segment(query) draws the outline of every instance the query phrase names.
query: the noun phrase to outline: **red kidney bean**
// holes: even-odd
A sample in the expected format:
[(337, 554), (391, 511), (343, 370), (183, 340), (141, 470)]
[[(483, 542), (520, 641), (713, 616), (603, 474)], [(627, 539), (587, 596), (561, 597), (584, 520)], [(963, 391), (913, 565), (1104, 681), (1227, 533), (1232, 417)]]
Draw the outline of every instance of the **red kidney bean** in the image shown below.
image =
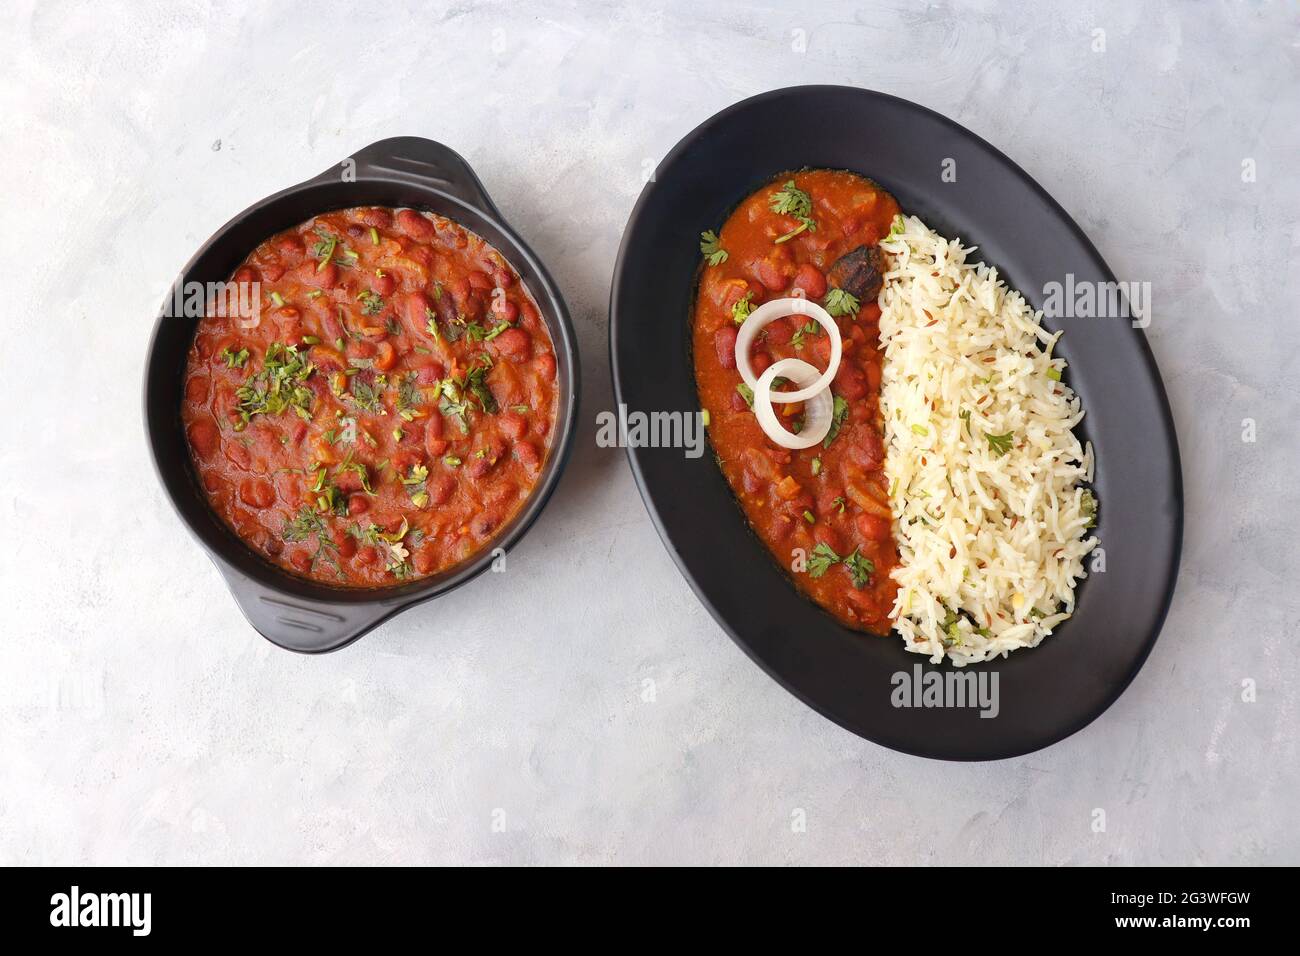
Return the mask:
[(799, 266), (794, 278), (793, 287), (804, 291), (809, 299), (818, 300), (825, 296), (827, 289), (826, 279), (822, 272), (814, 265), (810, 263), (805, 263)]
[(416, 551), (412, 559), (416, 571), (420, 574), (429, 574), (437, 567), (437, 552), (433, 547), (425, 546)]
[(497, 354), (504, 355), (515, 361), (522, 361), (527, 359), (531, 346), (531, 339), (528, 333), (516, 327), (505, 330), (490, 343)]
[(456, 480), (452, 475), (444, 473), (430, 478), (425, 486), (430, 497), (431, 503), (436, 506), (444, 505), (452, 498), (457, 486)]
[(188, 435), (191, 446), (199, 458), (205, 460), (211, 459), (217, 449), (220, 439), (220, 434), (217, 426), (211, 419), (204, 417), (194, 421), (188, 428)]
[(196, 375), (192, 377), (186, 382), (185, 389), (185, 395), (186, 401), (198, 404), (203, 402), (207, 397), (209, 384), (209, 380), (205, 377)]
[(445, 369), (441, 363), (428, 357), (416, 367), (416, 382), (422, 386), (431, 386), (436, 384), (444, 377)]
[(843, 358), (832, 384), (832, 392), (851, 402), (862, 399), (868, 392), (867, 380), (863, 372), (855, 364)]
[(556, 372), (556, 361), (555, 357), (552, 353), (546, 352), (537, 356), (535, 362), (535, 366), (542, 381), (550, 381), (554, 380)]
[(288, 265), (296, 265), (302, 261), (305, 254), (305, 249), (302, 239), (296, 235), (284, 235), (276, 242), (276, 249), (282, 261)]
[(249, 478), (240, 483), (239, 494), (242, 501), (251, 507), (262, 509), (269, 508), (275, 503), (276, 497), (274, 489), (269, 481), (261, 478)]
[(434, 238), (436, 231), (434, 224), (429, 218), (411, 209), (402, 209), (397, 214), (396, 219), (398, 227), (408, 236), (418, 242), (427, 242)]
[(378, 348), (377, 343), (364, 339), (355, 339), (348, 342), (346, 348), (346, 352), (349, 358), (360, 360), (373, 359), (376, 355)]
[(736, 368), (736, 356), (735, 351), (738, 331), (734, 324), (728, 324), (720, 327), (714, 332), (714, 346), (719, 364), (722, 368), (731, 369)]
[(536, 447), (528, 441), (519, 441), (514, 444), (514, 453), (516, 458), (527, 467), (534, 470), (540, 463), (540, 455)]
[(789, 261), (768, 256), (757, 260), (752, 264), (751, 268), (760, 283), (773, 293), (785, 289), (794, 273), (794, 267)]
[(890, 521), (881, 516), (863, 512), (856, 517), (855, 522), (859, 531), (863, 537), (869, 541), (884, 541), (889, 540), (891, 533), (891, 525)]
[(523, 415), (513, 411), (509, 411), (500, 414), (497, 419), (500, 429), (504, 435), (513, 440), (521, 439), (526, 434), (528, 427), (527, 419)]
[(376, 207), (367, 207), (356, 210), (356, 220), (365, 226), (385, 229), (392, 225), (392, 215), (387, 209)]
[(242, 470), (247, 470), (251, 462), (251, 454), (247, 446), (239, 441), (229, 442), (225, 447), (225, 455), (228, 460)]
[(498, 320), (510, 323), (516, 319), (519, 313), (518, 306), (503, 295), (495, 295), (492, 301), (492, 311), (494, 315)]
[(829, 547), (838, 554), (843, 554), (844, 548), (842, 539), (838, 532), (827, 524), (820, 522), (813, 527), (813, 534), (814, 540)]
[(500, 524), (500, 517), (496, 512), (491, 510), (478, 513), (470, 520), (470, 530), (480, 538), (485, 538), (491, 535)]
[(782, 346), (789, 344), (794, 334), (794, 330), (791, 319), (787, 316), (775, 320), (768, 324), (764, 330), (766, 340), (769, 345)]

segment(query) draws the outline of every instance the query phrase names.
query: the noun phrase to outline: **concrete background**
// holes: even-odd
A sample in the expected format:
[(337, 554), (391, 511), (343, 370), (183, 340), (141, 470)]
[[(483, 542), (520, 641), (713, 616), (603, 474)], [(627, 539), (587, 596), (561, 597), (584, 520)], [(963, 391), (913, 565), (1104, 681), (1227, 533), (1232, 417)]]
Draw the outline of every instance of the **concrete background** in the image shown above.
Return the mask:
[[(393, 6), (181, 2), (83, 4), (16, 0), (0, 13), (0, 154), (8, 164), (0, 258), (7, 268), (0, 373), (7, 399), (1, 459), (0, 863), (1299, 863), (1296, 663), (1298, 629), (1296, 252), (1300, 241), (1300, 31), (1291, 4), (812, 4), (436, 3)], [(1187, 536), (1179, 590), (1162, 639), (1138, 679), (1104, 718), (1050, 750), (993, 765), (953, 765), (896, 755), (839, 730), (779, 689), (728, 640), (694, 598), (651, 528), (621, 451), (594, 447), (594, 414), (611, 406), (605, 310), (615, 249), (646, 170), (695, 124), (748, 94), (821, 81), (893, 92), (947, 114), (1009, 153), (1078, 219), (1121, 278), (1153, 282), (1156, 318), (1148, 333), (1170, 392), (1186, 465)], [(396, 619), (346, 652), (312, 660), (275, 650), (251, 630), (161, 494), (144, 451), (138, 398), (146, 339), (163, 290), (200, 242), (242, 207), (397, 133), (437, 137), (463, 152), (565, 289), (582, 342), (586, 393), (577, 453), (553, 504), (510, 559), (512, 569)]]

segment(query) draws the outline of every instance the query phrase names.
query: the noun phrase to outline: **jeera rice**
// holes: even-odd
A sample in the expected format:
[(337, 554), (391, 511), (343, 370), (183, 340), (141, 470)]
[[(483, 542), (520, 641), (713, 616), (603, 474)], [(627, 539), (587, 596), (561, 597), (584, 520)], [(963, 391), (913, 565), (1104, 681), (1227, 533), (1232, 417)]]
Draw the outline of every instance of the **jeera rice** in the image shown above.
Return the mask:
[(966, 259), (974, 251), (929, 229), (917, 217), (899, 217), (881, 247), (889, 260), (881, 296), (880, 340), (884, 353), (881, 400), (887, 450), (885, 467), (901, 564), (892, 574), (900, 587), (892, 614), (908, 650), (959, 665), (984, 661), (1039, 643), (1073, 613), (1075, 583), (1086, 575), (1084, 559), (1098, 542), (1089, 532), (1095, 523), (1096, 501), (1084, 484), (1092, 480), (1092, 448), (1082, 446), (1072, 430), (1084, 416), (1078, 398), (1062, 380), (1065, 361), (1051, 356), (1060, 332), (1049, 334), (1021, 295), (999, 279), (996, 269)]

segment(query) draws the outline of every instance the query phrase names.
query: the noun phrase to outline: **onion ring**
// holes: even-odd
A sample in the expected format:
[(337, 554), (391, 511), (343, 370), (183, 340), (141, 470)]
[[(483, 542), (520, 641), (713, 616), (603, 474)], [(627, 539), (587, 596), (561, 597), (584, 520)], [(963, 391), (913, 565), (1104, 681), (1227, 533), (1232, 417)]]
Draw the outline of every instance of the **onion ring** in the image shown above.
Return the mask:
[(754, 389), (754, 413), (763, 430), (772, 441), (786, 449), (801, 449), (808, 448), (822, 441), (829, 431), (833, 420), (833, 401), (829, 388), (822, 388), (806, 401), (803, 428), (796, 434), (785, 429), (777, 418), (772, 404), (778, 395), (787, 396), (800, 393), (776, 393), (771, 391), (773, 381), (779, 376), (789, 379), (801, 387), (802, 391), (809, 391), (822, 373), (814, 366), (799, 359), (789, 358), (775, 362), (757, 380)]
[[(749, 357), (750, 348), (760, 330), (775, 320), (790, 315), (810, 315), (823, 327), (831, 340), (831, 353), (827, 369), (814, 381), (809, 383), (787, 376), (802, 386), (799, 391), (771, 394), (771, 401), (779, 404), (807, 401), (829, 388), (838, 370), (842, 353), (841, 335), (836, 322), (824, 308), (802, 297), (789, 297), (769, 301), (755, 309), (746, 319), (738, 331), (735, 347), (736, 367), (747, 386), (757, 394), (759, 390)], [(816, 371), (814, 367), (800, 360), (801, 364)]]

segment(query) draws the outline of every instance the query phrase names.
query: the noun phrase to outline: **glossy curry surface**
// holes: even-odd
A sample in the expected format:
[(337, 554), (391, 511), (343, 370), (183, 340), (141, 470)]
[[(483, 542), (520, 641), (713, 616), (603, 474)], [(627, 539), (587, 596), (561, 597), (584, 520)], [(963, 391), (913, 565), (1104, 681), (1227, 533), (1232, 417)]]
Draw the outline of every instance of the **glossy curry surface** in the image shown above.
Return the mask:
[[(701, 247), (705, 255), (693, 315), (693, 354), (700, 403), (708, 415), (708, 433), (722, 470), (755, 533), (800, 590), (848, 627), (884, 634), (897, 588), (889, 574), (899, 561), (892, 537), (879, 404), (882, 355), (878, 348), (878, 284), (870, 281), (876, 245), (887, 233), (900, 208), (890, 195), (862, 176), (841, 171), (814, 170), (782, 175), (744, 200), (714, 236), (706, 234)], [(803, 451), (782, 448), (767, 437), (754, 415), (734, 358), (737, 330), (748, 312), (768, 299), (801, 295), (823, 305), (836, 319), (843, 342), (843, 358), (832, 385), (836, 423), (824, 441)], [(791, 315), (765, 327), (749, 355), (755, 376), (777, 360), (794, 357), (825, 370), (831, 342), (818, 326)], [(789, 430), (798, 430), (802, 405), (777, 405)]]
[(200, 320), (188, 358), (181, 415), (197, 479), (217, 515), (256, 552), (295, 575), (340, 587), (374, 587), (400, 583), (451, 568), (482, 550), (527, 501), (550, 451), (557, 406), (556, 355), (535, 302), (501, 254), (480, 237), (448, 219), (407, 209), (362, 207), (323, 214), (262, 242), (231, 277), (257, 290), (260, 317), (209, 314)]

